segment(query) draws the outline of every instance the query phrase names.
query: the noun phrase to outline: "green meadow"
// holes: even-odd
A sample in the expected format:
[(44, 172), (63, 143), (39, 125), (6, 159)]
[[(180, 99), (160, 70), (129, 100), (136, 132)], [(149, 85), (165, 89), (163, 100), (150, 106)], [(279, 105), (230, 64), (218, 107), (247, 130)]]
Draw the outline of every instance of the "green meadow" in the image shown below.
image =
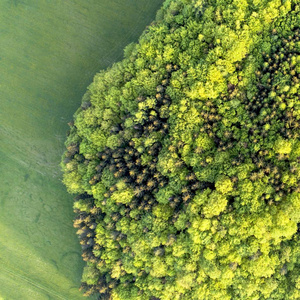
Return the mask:
[(60, 161), (64, 148), (64, 142), (68, 128), (67, 124), (80, 103), (81, 98), (96, 72), (109, 66), (123, 57), (123, 49), (128, 43), (136, 41), (146, 26), (153, 20), (162, 0), (38, 0), (0, 0), (0, 171), (1, 176), (0, 187), (0, 300), (17, 299), (28, 300), (61, 299), (74, 300), (83, 298), (78, 290), (83, 266), (79, 242), (72, 225), (74, 215), (72, 209), (72, 196), (68, 195), (61, 181)]

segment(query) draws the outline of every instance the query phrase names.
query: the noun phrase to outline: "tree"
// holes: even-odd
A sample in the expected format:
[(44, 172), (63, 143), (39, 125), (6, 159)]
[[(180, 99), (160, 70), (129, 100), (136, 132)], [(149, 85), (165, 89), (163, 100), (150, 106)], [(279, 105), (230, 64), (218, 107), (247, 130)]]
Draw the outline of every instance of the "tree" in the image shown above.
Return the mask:
[(62, 164), (65, 184), (71, 193), (79, 194), (74, 203), (74, 210), (77, 215), (74, 222), (83, 250), (83, 258), (86, 263), (82, 279), (86, 296), (96, 292), (100, 298), (125, 299), (299, 299), (300, 170), (299, 166), (300, 150), (300, 90), (299, 39), (300, 7), (298, 1), (259, 0), (214, 0), (208, 1), (166, 0), (159, 12), (157, 19), (143, 34), (138, 43), (125, 47), (125, 59), (96, 75), (71, 123)]

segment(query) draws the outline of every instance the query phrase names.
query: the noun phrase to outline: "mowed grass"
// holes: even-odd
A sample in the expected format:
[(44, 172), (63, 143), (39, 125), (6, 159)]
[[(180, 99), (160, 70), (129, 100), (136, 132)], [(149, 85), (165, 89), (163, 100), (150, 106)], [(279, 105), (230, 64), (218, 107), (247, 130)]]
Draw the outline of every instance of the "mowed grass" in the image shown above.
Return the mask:
[(0, 300), (15, 299), (29, 300), (50, 299), (82, 299), (82, 294), (78, 291), (83, 265), (79, 243), (73, 228), (72, 196), (68, 195), (61, 182), (60, 159), (63, 152), (67, 123), (80, 104), (81, 98), (95, 73), (122, 58), (124, 47), (129, 43), (136, 40), (147, 25), (152, 21), (163, 0), (72, 0), (68, 1), (50, 0), (0, 0), (0, 175)]

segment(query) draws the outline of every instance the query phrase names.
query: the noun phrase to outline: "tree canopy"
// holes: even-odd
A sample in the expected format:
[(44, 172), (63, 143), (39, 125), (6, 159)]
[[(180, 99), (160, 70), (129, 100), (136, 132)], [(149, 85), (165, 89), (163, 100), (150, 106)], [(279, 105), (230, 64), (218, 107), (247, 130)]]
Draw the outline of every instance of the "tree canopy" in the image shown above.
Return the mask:
[(300, 15), (299, 0), (166, 0), (157, 14), (157, 18), (145, 31), (137, 44), (130, 44), (125, 49), (124, 60), (97, 74), (82, 100), (82, 104), (75, 114), (66, 143), (67, 149), (63, 158), (64, 182), (70, 193), (77, 194), (73, 209), (77, 215), (74, 222), (83, 250), (83, 259), (87, 262), (82, 276), (82, 287), (87, 295), (95, 293), (102, 299), (126, 300), (133, 299), (224, 299), (300, 299), (300, 166)]

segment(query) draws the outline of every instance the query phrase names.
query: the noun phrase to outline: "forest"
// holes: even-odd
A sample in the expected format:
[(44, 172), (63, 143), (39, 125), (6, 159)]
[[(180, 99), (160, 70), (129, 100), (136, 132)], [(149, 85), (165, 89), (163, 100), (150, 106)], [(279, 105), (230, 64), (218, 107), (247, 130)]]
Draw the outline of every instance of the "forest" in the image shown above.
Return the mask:
[(75, 194), (74, 211), (76, 215), (74, 223), (82, 248), (82, 258), (87, 263), (83, 271), (81, 288), (86, 296), (96, 294), (99, 299), (127, 300), (132, 299), (148, 300), (248, 299), (300, 299), (300, 25), (300, 0), (166, 0), (157, 14), (156, 19), (144, 32), (137, 43), (129, 44), (124, 51), (124, 59), (106, 70), (96, 74), (71, 122), (62, 163), (64, 174), (63, 181), (70, 193)]

